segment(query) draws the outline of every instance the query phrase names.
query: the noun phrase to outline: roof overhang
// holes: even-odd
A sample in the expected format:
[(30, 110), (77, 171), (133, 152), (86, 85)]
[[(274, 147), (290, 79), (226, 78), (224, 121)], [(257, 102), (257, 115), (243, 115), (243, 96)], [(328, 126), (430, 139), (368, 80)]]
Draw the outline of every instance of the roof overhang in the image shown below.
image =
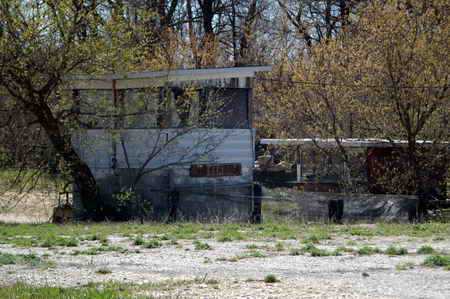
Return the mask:
[(140, 72), (121, 74), (92, 75), (76, 75), (64, 77), (67, 84), (67, 89), (123, 89), (144, 88), (162, 86), (171, 82), (183, 82), (226, 79), (235, 78), (254, 78), (257, 72), (268, 72), (272, 70), (272, 66), (250, 66), (246, 67), (215, 68), (201, 69), (182, 69), (151, 72)]
[[(331, 138), (327, 139), (319, 138), (305, 138), (301, 139), (261, 139), (259, 143), (267, 145), (292, 146), (309, 147), (331, 148), (338, 147), (338, 143), (335, 139)], [(394, 140), (371, 138), (373, 139), (358, 139), (349, 138), (345, 139), (340, 139), (339, 143), (342, 147), (351, 148), (376, 148), (399, 147), (407, 146), (408, 141), (404, 140)], [(450, 146), (449, 142), (436, 142), (425, 140), (417, 140), (416, 143), (420, 145), (425, 145), (429, 146), (433, 145), (440, 146)]]

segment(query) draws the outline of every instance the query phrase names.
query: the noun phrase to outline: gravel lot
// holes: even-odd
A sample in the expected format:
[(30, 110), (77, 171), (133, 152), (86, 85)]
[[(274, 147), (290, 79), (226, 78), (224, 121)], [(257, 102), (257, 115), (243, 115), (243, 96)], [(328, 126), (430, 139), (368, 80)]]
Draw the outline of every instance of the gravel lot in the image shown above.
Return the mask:
[[(333, 250), (339, 246), (356, 249), (365, 245), (376, 246), (383, 250), (390, 245), (407, 247), (409, 254), (400, 256), (389, 256), (385, 254), (378, 254), (363, 256), (350, 252), (337, 256), (312, 257), (308, 254), (295, 256), (290, 255), (290, 249), (305, 246), (298, 241), (293, 240), (279, 241), (284, 245), (276, 250), (277, 240), (219, 242), (211, 240), (203, 240), (213, 248), (209, 250), (195, 250), (193, 242), (188, 240), (178, 241), (178, 245), (165, 242), (161, 248), (149, 249), (134, 245), (127, 237), (110, 236), (108, 240), (110, 245), (126, 247), (129, 252), (105, 252), (95, 255), (73, 255), (75, 250), (82, 250), (99, 245), (99, 241), (82, 241), (79, 247), (31, 248), (16, 248), (6, 244), (0, 244), (0, 253), (26, 254), (33, 253), (55, 262), (55, 267), (46, 268), (21, 265), (8, 265), (0, 266), (0, 285), (5, 285), (20, 281), (36, 285), (77, 286), (93, 282), (115, 281), (129, 283), (156, 283), (164, 281), (176, 282), (180, 280), (195, 281), (195, 283), (180, 283), (160, 291), (152, 291), (148, 294), (156, 297), (173, 298), (450, 298), (450, 271), (440, 268), (429, 268), (421, 265), (427, 256), (416, 254), (416, 249), (425, 244), (444, 252), (450, 252), (450, 241), (401, 237), (374, 237), (370, 238), (337, 236), (329, 240), (322, 240), (316, 246), (322, 249)], [(280, 281), (276, 283), (264, 283), (264, 277), (269, 274), (274, 274)], [(249, 246), (259, 248), (253, 249), (264, 255), (260, 257), (249, 256)], [(414, 264), (411, 269), (400, 270), (395, 267), (406, 262)], [(112, 273), (100, 274), (96, 271), (107, 268)]]

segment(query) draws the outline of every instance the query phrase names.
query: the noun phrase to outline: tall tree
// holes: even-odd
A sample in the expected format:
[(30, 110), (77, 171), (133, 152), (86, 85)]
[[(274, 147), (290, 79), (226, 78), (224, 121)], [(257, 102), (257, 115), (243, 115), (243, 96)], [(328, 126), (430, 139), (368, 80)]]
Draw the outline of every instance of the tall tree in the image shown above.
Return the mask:
[(101, 58), (109, 57), (111, 48), (107, 46), (113, 39), (98, 33), (112, 28), (113, 24), (100, 18), (100, 5), (106, 4), (100, 1), (66, 0), (19, 1), (1, 0), (0, 7), (0, 88), (6, 91), (8, 100), (14, 102), (11, 106), (28, 115), (33, 123), (39, 125), (45, 132), (54, 150), (63, 160), (66, 168), (75, 182), (83, 203), (91, 212), (91, 216), (95, 218), (101, 217), (103, 207), (98, 203), (96, 182), (88, 166), (80, 158), (71, 144), (71, 130), (74, 124), (72, 117), (76, 104), (70, 94), (67, 98), (61, 91), (65, 76), (76, 71), (94, 70)]

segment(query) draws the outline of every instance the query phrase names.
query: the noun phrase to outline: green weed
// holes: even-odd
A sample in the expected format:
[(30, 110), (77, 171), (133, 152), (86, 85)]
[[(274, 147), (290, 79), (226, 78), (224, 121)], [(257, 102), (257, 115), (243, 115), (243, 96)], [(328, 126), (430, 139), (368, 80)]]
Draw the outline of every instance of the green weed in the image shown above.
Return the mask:
[(434, 248), (428, 245), (424, 245), (422, 246), (417, 250), (417, 254), (434, 254), (436, 252)]
[(264, 277), (264, 282), (267, 283), (274, 283), (279, 282), (279, 280), (276, 276), (272, 274), (269, 274)]
[(195, 250), (211, 250), (212, 248), (208, 243), (199, 241), (197, 240), (196, 239), (193, 243)]
[(402, 247), (398, 247), (391, 245), (383, 252), (386, 254), (392, 256), (400, 255), (404, 255), (408, 254), (408, 252), (406, 248)]
[(431, 255), (426, 258), (423, 264), (426, 266), (431, 267), (449, 267), (450, 265), (450, 256), (446, 255)]

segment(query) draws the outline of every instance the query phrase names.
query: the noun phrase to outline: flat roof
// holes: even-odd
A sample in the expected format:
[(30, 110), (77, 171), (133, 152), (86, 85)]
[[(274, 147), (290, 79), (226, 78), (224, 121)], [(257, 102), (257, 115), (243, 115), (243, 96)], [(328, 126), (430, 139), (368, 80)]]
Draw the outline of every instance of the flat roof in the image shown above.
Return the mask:
[[(299, 139), (261, 139), (260, 142), (261, 144), (270, 145), (291, 145), (306, 147), (310, 147), (317, 146), (327, 148), (337, 147), (338, 145), (337, 141), (333, 138), (324, 139), (324, 138), (303, 138)], [(374, 147), (383, 148), (397, 146), (406, 146), (409, 142), (405, 140), (393, 140), (374, 138), (361, 139), (349, 138), (339, 139), (340, 144), (344, 147), (355, 148), (361, 148)], [(423, 140), (417, 140), (416, 143), (424, 145), (432, 145), (435, 143), (433, 141)], [(440, 142), (437, 144), (445, 144), (450, 145), (449, 142)]]
[(248, 78), (255, 77), (257, 72), (267, 72), (272, 70), (272, 66), (246, 66), (244, 67), (210, 68), (200, 69), (181, 69), (162, 71), (153, 71), (135, 72), (120, 74), (86, 75), (74, 75), (65, 77), (65, 81), (68, 89), (114, 89), (124, 89), (141, 88), (161, 86), (168, 82), (175, 82), (198, 81), (237, 78)]

